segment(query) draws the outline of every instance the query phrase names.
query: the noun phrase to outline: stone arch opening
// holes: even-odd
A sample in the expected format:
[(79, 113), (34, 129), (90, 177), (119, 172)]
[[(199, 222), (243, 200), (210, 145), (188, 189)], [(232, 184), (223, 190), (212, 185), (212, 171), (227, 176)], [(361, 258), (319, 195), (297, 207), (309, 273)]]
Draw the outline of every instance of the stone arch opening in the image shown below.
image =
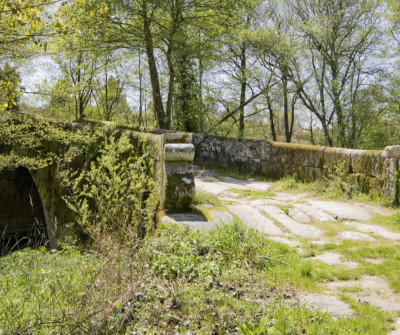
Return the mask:
[(0, 172), (0, 240), (1, 248), (0, 253), (6, 253), (13, 250), (29, 246), (36, 247), (47, 243), (48, 237), (44, 212), (42, 202), (36, 185), (28, 169), (23, 167), (18, 167), (17, 169), (9, 170), (4, 170)]

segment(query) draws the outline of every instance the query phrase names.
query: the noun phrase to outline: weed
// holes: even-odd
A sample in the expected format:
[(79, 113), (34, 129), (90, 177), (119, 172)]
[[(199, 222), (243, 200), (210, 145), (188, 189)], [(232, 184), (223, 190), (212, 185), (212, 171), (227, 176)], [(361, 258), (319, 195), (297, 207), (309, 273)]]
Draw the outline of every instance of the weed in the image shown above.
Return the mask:
[(196, 197), (194, 203), (195, 204), (199, 204), (203, 205), (205, 204), (207, 205), (220, 206), (221, 202), (217, 197), (209, 193), (198, 190), (196, 190)]
[(90, 168), (79, 175), (71, 170), (64, 175), (64, 182), (70, 193), (65, 199), (68, 205), (75, 212), (77, 222), (82, 229), (94, 240), (105, 242), (108, 238), (111, 245), (113, 239), (121, 243), (134, 243), (148, 232), (154, 230), (155, 220), (155, 211), (157, 204), (157, 186), (152, 177), (150, 158), (146, 154), (139, 156), (135, 154), (133, 146), (127, 136), (116, 139), (111, 136), (105, 140), (104, 147), (99, 151), (99, 155), (96, 160), (90, 164)]
[(231, 189), (230, 191), (234, 193), (240, 194), (240, 195), (248, 197), (252, 197), (254, 199), (261, 199), (266, 197), (270, 197), (274, 195), (275, 194), (270, 191), (260, 191), (245, 189)]

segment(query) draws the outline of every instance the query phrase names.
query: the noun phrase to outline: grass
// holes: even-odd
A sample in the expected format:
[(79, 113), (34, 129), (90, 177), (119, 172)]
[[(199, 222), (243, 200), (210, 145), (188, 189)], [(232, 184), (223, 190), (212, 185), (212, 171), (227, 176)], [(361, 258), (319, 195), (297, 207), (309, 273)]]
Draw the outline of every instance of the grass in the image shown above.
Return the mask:
[(1, 299), (0, 310), (0, 334), (20, 333), (27, 334), (47, 334), (57, 332), (66, 332), (77, 329), (80, 323), (84, 321), (90, 313), (95, 313), (97, 309), (103, 307), (98, 305), (96, 282), (99, 272), (104, 264), (104, 258), (89, 254), (83, 254), (71, 246), (61, 251), (54, 251), (50, 252), (44, 248), (36, 250), (27, 249), (15, 252), (0, 259), (0, 295)]
[(269, 191), (261, 191), (245, 189), (236, 189), (234, 188), (229, 190), (229, 191), (237, 194), (239, 194), (246, 197), (250, 197), (255, 200), (258, 199), (265, 199), (266, 197), (270, 197), (274, 195), (274, 193)]
[(210, 193), (201, 191), (200, 190), (196, 190), (196, 199), (195, 197), (194, 205), (205, 205), (220, 206), (221, 204), (221, 202), (218, 197), (215, 196)]
[[(379, 236), (374, 243), (345, 241), (339, 244), (332, 243), (321, 246), (312, 245), (308, 239), (301, 239), (303, 252), (299, 254), (296, 250), (284, 244), (272, 241), (236, 220), (229, 225), (220, 225), (213, 231), (193, 231), (185, 226), (168, 223), (160, 225), (155, 232), (144, 240), (129, 246), (118, 241), (111, 243), (105, 235), (106, 248), (94, 248), (88, 251), (64, 243), (60, 250), (26, 249), (0, 258), (0, 334), (233, 334), (387, 334), (392, 326), (394, 315), (369, 305), (365, 305), (352, 298), (360, 289), (356, 287), (340, 288), (340, 297), (356, 311), (353, 317), (336, 320), (325, 313), (310, 310), (296, 303), (298, 292), (325, 292), (323, 284), (331, 281), (357, 279), (366, 274), (386, 278), (393, 290), (400, 293), (400, 245), (389, 244)], [(273, 185), (272, 191), (308, 192), (322, 195), (322, 184), (306, 184), (287, 178)], [(341, 253), (345, 261), (354, 261), (360, 264), (356, 269), (346, 269), (305, 258), (321, 254), (326, 251)], [(210, 209), (223, 209), (224, 205), (218, 198), (205, 192), (197, 191), (195, 208), (206, 215)], [(323, 228), (326, 237), (334, 241), (337, 233), (349, 229), (340, 223), (312, 223)], [(388, 217), (375, 217), (374, 221), (400, 233), (400, 213)], [(252, 191), (237, 189), (233, 192), (256, 199), (272, 196), (272, 192)], [(365, 258), (386, 259), (382, 264), (369, 264)], [(286, 213), (291, 206), (279, 206)], [(93, 250), (103, 250), (99, 254)]]
[(345, 179), (345, 177), (335, 177), (332, 179), (321, 179), (308, 182), (299, 180), (293, 177), (288, 176), (274, 182), (271, 191), (276, 192), (309, 193), (312, 195), (317, 196), (324, 200), (329, 200), (346, 201), (350, 199), (360, 202), (369, 203), (373, 203), (385, 206), (391, 206), (390, 202), (382, 194), (375, 192), (371, 192), (367, 194), (362, 192), (353, 181)]
[(258, 334), (318, 334), (318, 329), (323, 329), (326, 334), (346, 334), (350, 333), (379, 334), (389, 329), (390, 322), (386, 314), (359, 313), (353, 318), (336, 321), (324, 313), (311, 311), (293, 304), (293, 298), (299, 290), (322, 291), (318, 283), (329, 280), (338, 275), (327, 266), (306, 261), (291, 248), (283, 244), (271, 241), (236, 221), (228, 225), (221, 225), (214, 231), (193, 231), (183, 226), (172, 224), (164, 224), (135, 252), (123, 249), (108, 252), (107, 256), (82, 252), (74, 247), (66, 247), (62, 250), (56, 251), (26, 249), (0, 258), (0, 334), (16, 333), (33, 334), (72, 333), (125, 334), (131, 333), (146, 334), (170, 334), (194, 332), (201, 334), (223, 334), (227, 333)]

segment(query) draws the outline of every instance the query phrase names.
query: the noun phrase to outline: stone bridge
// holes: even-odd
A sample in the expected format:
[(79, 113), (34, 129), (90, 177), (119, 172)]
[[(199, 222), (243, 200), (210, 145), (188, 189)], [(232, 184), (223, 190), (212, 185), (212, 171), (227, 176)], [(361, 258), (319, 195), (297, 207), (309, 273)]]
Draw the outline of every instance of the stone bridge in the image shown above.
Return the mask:
[[(49, 166), (39, 169), (28, 169), (22, 166), (14, 170), (4, 170), (0, 172), (0, 237), (5, 238), (31, 236), (38, 230), (45, 234), (49, 240), (50, 246), (55, 247), (59, 238), (65, 236), (69, 224), (74, 221), (73, 214), (62, 198), (63, 192), (57, 173), (59, 164), (55, 163)], [(152, 133), (142, 133), (123, 127), (119, 127), (107, 122), (85, 120), (80, 123), (62, 123), (66, 128), (72, 131), (81, 128), (86, 125), (126, 134), (131, 138), (131, 142), (139, 144), (141, 140), (145, 140), (147, 144), (149, 153), (155, 165), (156, 177), (160, 186), (159, 207), (160, 211), (175, 212), (187, 209), (190, 205), (195, 196), (195, 190), (193, 172), (194, 147), (192, 143), (192, 135), (174, 132), (159, 130)], [(57, 143), (47, 143), (45, 148), (62, 156), (67, 155), (69, 148)]]
[[(238, 139), (158, 130), (151, 134), (143, 133), (104, 122), (85, 120), (84, 123), (63, 123), (72, 130), (88, 124), (94, 127), (104, 127), (128, 134), (133, 140), (146, 139), (150, 148), (149, 152), (154, 159), (155, 168), (160, 187), (159, 209), (170, 213), (187, 210), (195, 196), (195, 182), (193, 172), (193, 162), (198, 165), (238, 172), (274, 179), (289, 175), (295, 175), (302, 179), (311, 180), (331, 175), (338, 172), (353, 177), (355, 182), (362, 183), (365, 190), (374, 190), (382, 193), (394, 203), (399, 201), (399, 170), (400, 147), (389, 147), (382, 151), (355, 150)], [(24, 236), (30, 233), (34, 221), (42, 224), (52, 246), (56, 245), (58, 239), (66, 234), (68, 223), (73, 222), (73, 216), (63, 200), (57, 176), (57, 163), (41, 169), (32, 170), (22, 167), (12, 171), (1, 171), (0, 176), (0, 233), (5, 237), (17, 234)], [(52, 150), (65, 150), (59, 146), (52, 145)]]

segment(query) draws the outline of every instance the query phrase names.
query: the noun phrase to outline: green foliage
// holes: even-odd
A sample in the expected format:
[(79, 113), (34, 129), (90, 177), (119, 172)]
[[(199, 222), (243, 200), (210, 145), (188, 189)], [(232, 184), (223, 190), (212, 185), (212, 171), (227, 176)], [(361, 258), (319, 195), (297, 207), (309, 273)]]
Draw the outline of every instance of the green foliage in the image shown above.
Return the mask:
[(148, 232), (153, 230), (155, 222), (155, 213), (158, 202), (158, 188), (151, 176), (153, 173), (151, 159), (147, 154), (139, 154), (130, 142), (128, 136), (124, 135), (118, 139), (111, 135), (105, 138), (103, 147), (99, 150), (97, 159), (90, 163), (90, 167), (83, 172), (71, 170), (63, 177), (70, 194), (65, 198), (69, 206), (76, 214), (77, 222), (89, 236), (96, 240), (100, 238), (116, 240), (129, 245), (134, 244)]
[(19, 91), (20, 77), (15, 67), (9, 66), (11, 65), (7, 64), (2, 68), (0, 68), (0, 111), (9, 111), (13, 110), (13, 111), (17, 109), (17, 105), (18, 99), (21, 95)]
[[(313, 312), (303, 307), (287, 308), (282, 305), (278, 305), (271, 309), (267, 314), (252, 322), (247, 322), (237, 325), (243, 335), (272, 334), (307, 334), (311, 335), (328, 334), (332, 334), (343, 335), (351, 333), (358, 334), (382, 335), (387, 334), (388, 328), (386, 323), (388, 318), (384, 313), (372, 314), (371, 311), (362, 311), (364, 315), (370, 314), (371, 319), (349, 318), (342, 318), (335, 322), (327, 314), (320, 312)], [(359, 302), (357, 307), (362, 306)]]
[(89, 145), (97, 142), (100, 137), (101, 133), (89, 127), (81, 129), (70, 129), (68, 125), (60, 122), (54, 122), (24, 114), (7, 112), (0, 113), (0, 121), (2, 125), (0, 128), (0, 144), (2, 147), (2, 152), (0, 155), (0, 170), (4, 168), (12, 168), (20, 166), (24, 166), (28, 168), (40, 168), (61, 161), (68, 146), (75, 145), (89, 146)]
[(86, 321), (87, 316), (101, 309), (96, 298), (96, 288), (95, 281), (104, 262), (102, 257), (82, 253), (75, 248), (69, 247), (61, 251), (54, 250), (50, 252), (44, 248), (36, 250), (27, 249), (15, 252), (0, 259), (0, 334), (47, 334), (76, 332)]
[[(197, 266), (201, 264), (206, 267), (209, 275), (216, 275), (215, 262), (218, 264), (224, 264), (224, 269), (218, 270), (219, 271), (225, 270), (231, 268), (238, 268), (244, 265), (249, 265), (260, 269), (264, 269), (280, 264), (279, 258), (284, 254), (288, 252), (288, 248), (269, 248), (268, 242), (260, 234), (249, 228), (244, 227), (239, 221), (234, 221), (233, 223), (224, 225), (218, 225), (216, 229), (206, 233), (198, 232), (184, 231), (178, 226), (169, 224), (159, 227), (159, 235), (167, 240), (169, 245), (167, 250), (160, 249), (157, 245), (154, 251), (154, 259), (157, 265), (157, 269), (168, 274), (178, 272), (172, 268), (180, 269), (191, 258)], [(167, 261), (164, 257), (167, 252), (173, 255), (172, 261)], [(209, 265), (203, 265), (208, 262), (212, 262)], [(202, 275), (195, 275), (200, 278)]]
[(215, 196), (207, 192), (199, 191), (201, 190), (196, 190), (196, 197), (194, 201), (195, 204), (199, 204), (202, 205), (206, 204), (215, 206), (219, 206), (221, 203), (221, 202), (218, 197)]

